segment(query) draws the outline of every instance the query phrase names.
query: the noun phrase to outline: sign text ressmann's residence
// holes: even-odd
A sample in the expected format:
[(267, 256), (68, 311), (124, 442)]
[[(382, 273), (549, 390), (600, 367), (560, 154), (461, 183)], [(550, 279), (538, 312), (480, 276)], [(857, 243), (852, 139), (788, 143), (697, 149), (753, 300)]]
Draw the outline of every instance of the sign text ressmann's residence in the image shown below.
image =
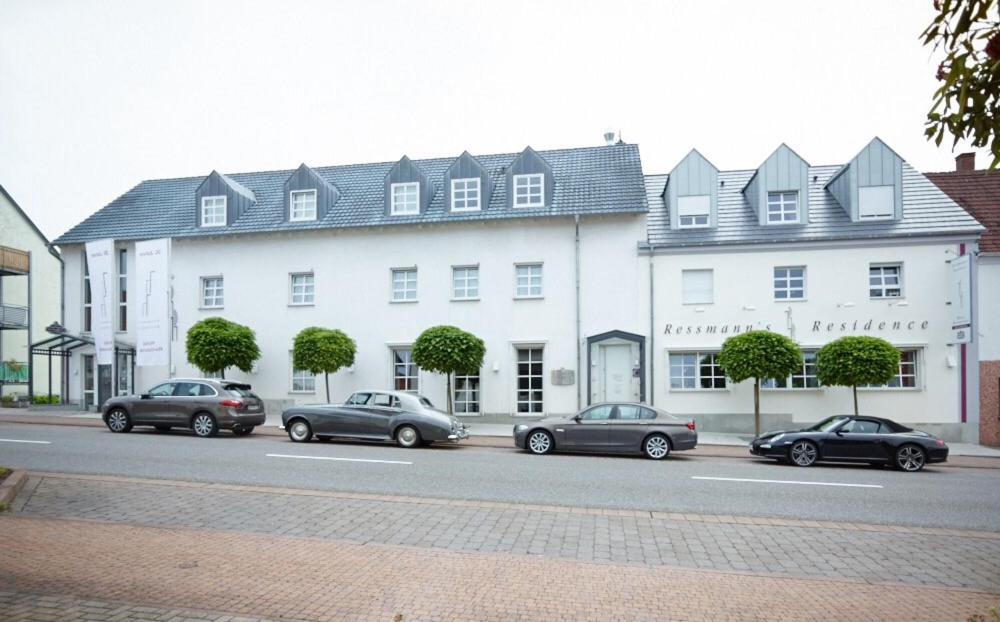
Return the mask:
[[(812, 333), (839, 333), (852, 334), (862, 332), (888, 332), (922, 330), (928, 330), (930, 322), (926, 320), (892, 320), (857, 319), (845, 321), (835, 321), (813, 320), (810, 325)], [(665, 325), (664, 335), (729, 335), (756, 330), (772, 331), (772, 324), (755, 323), (745, 324), (735, 323), (684, 325), (669, 323)]]

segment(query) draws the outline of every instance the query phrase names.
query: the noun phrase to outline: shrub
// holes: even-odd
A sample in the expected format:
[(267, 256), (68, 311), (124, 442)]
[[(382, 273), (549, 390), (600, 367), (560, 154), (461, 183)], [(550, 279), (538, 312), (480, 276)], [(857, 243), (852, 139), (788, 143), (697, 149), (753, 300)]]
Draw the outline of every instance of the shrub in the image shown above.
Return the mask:
[(735, 382), (741, 382), (748, 379), (754, 379), (754, 418), (755, 434), (760, 435), (760, 383), (762, 379), (777, 379), (784, 378), (802, 369), (803, 363), (801, 349), (788, 337), (768, 331), (751, 331), (728, 338), (724, 343), (718, 357), (719, 364), (728, 377)]
[(296, 369), (307, 370), (314, 374), (324, 373), (327, 403), (330, 403), (329, 380), (329, 374), (334, 373), (344, 367), (348, 367), (354, 363), (356, 348), (355, 342), (340, 330), (317, 327), (308, 327), (298, 333), (293, 342), (293, 365)]
[(821, 384), (853, 387), (854, 414), (858, 414), (857, 386), (862, 385), (882, 385), (890, 381), (899, 371), (900, 354), (898, 350), (884, 339), (867, 336), (848, 336), (836, 340), (821, 348), (817, 354), (817, 379)]
[(412, 351), (413, 361), (421, 368), (434, 372), (447, 374), (447, 413), (452, 414), (451, 374), (477, 374), (482, 366), (485, 353), (485, 345), (481, 338), (453, 326), (442, 325), (429, 328), (422, 333), (414, 343)]
[(249, 327), (232, 322), (220, 317), (212, 317), (197, 322), (187, 331), (186, 346), (188, 361), (205, 373), (219, 373), (224, 379), (226, 368), (235, 367), (246, 373), (250, 372), (255, 361), (260, 358), (260, 352), (255, 339), (255, 334)]

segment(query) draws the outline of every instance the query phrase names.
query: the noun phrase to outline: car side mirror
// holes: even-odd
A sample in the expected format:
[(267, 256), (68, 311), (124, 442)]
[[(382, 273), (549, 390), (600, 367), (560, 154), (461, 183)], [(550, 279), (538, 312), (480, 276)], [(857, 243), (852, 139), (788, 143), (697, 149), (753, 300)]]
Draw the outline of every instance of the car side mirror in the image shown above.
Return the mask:
[(847, 431), (842, 428), (838, 428), (835, 432), (835, 434), (839, 436), (843, 435), (843, 434)]
[(572, 418), (573, 421), (578, 423), (582, 420), (582, 416), (578, 414), (573, 417)]
[(139, 397), (144, 400), (151, 399), (152, 397), (151, 395), (147, 393), (148, 394), (143, 394)]

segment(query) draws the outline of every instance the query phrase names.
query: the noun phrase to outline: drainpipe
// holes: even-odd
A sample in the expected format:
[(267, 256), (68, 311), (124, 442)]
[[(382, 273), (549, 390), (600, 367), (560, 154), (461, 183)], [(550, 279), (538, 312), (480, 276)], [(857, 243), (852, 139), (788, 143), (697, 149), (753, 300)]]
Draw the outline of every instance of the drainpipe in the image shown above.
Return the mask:
[(582, 382), (581, 341), (581, 313), (580, 280), (580, 218), (578, 214), (574, 215), (575, 235), (575, 291), (576, 335), (576, 349), (577, 369), (581, 371), (577, 376), (577, 412), (582, 408), (581, 392)]
[(649, 252), (649, 317), (650, 327), (649, 362), (649, 402), (650, 406), (655, 406), (655, 352), (655, 340), (654, 305), (654, 274), (653, 247), (651, 246)]

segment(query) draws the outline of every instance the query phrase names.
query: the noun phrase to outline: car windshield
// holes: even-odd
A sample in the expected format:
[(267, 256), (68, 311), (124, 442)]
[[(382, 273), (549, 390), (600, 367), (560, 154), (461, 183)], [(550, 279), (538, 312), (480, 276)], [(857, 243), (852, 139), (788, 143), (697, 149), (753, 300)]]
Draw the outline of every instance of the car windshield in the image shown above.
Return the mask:
[(822, 421), (807, 429), (809, 431), (828, 432), (849, 418), (845, 416), (837, 416), (835, 417), (831, 417)]

